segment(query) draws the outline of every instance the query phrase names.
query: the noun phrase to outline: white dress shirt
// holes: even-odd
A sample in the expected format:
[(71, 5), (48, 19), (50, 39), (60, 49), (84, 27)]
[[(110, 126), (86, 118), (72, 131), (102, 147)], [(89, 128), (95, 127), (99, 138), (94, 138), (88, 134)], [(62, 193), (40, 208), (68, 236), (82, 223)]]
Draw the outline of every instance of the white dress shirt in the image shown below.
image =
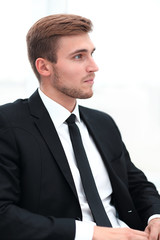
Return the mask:
[[(58, 134), (65, 152), (73, 177), (77, 192), (82, 212), (82, 221), (76, 221), (76, 233), (75, 240), (92, 240), (93, 234), (94, 225), (95, 225), (89, 206), (86, 199), (81, 180), (79, 172), (77, 166), (68, 130), (68, 126), (65, 122), (68, 117), (72, 114), (65, 108), (59, 104), (55, 102), (48, 97), (39, 89), (39, 93), (42, 100), (53, 122)], [(73, 112), (76, 116), (76, 123), (78, 126), (81, 133), (83, 143), (92, 171), (101, 199), (109, 219), (113, 227), (127, 227), (127, 225), (119, 219), (118, 219), (116, 215), (116, 211), (115, 207), (110, 204), (111, 199), (112, 189), (108, 174), (101, 157), (93, 140), (89, 134), (87, 129), (85, 125), (81, 120), (79, 114), (79, 109), (77, 104)]]

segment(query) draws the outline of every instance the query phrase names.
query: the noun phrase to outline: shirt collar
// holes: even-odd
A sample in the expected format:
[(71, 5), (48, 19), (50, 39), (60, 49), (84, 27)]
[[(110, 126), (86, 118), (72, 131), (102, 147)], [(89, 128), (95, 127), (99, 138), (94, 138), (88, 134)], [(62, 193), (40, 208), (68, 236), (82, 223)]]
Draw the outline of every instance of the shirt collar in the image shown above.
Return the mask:
[[(56, 102), (47, 96), (39, 89), (38, 90), (39, 94), (53, 122), (55, 126), (55, 128), (59, 128), (66, 120), (71, 114), (70, 111), (69, 111), (61, 105)], [(76, 116), (76, 121), (80, 122), (80, 120), (79, 107), (77, 103), (72, 113), (74, 113)]]

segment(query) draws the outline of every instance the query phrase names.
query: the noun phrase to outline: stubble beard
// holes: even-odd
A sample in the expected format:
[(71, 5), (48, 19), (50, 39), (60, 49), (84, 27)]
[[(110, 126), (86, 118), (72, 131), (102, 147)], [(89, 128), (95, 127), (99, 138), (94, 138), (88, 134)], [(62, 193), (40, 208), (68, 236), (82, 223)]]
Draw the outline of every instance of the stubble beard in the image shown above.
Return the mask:
[(61, 87), (61, 92), (62, 92), (66, 95), (73, 98), (78, 99), (87, 99), (92, 97), (93, 96), (93, 92), (92, 91), (88, 93), (84, 93), (82, 90), (71, 88), (67, 88), (63, 87), (62, 89)]
[(86, 92), (85, 92), (80, 89), (72, 88), (64, 86), (60, 84), (60, 78), (59, 74), (55, 68), (54, 69), (54, 77), (53, 81), (54, 87), (56, 87), (57, 90), (66, 95), (72, 98), (79, 99), (87, 99), (92, 97), (93, 96), (93, 92), (91, 88), (90, 91)]

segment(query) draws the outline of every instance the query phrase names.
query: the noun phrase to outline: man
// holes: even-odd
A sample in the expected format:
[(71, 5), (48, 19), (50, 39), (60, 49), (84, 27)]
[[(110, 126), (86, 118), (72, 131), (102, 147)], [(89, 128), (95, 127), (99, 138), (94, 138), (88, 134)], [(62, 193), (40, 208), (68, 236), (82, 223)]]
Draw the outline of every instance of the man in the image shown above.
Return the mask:
[[(134, 166), (123, 143), (119, 132), (113, 120), (105, 113), (83, 107), (77, 104), (76, 98), (90, 98), (93, 94), (92, 87), (94, 83), (95, 72), (99, 70), (93, 59), (93, 54), (95, 47), (89, 37), (89, 33), (92, 29), (92, 24), (90, 20), (76, 15), (59, 14), (45, 17), (41, 19), (32, 26), (27, 35), (28, 54), (31, 65), (39, 81), (40, 87), (29, 99), (20, 100), (0, 107), (0, 239), (22, 239), (87, 240), (101, 240), (105, 239), (116, 240), (125, 240), (129, 239), (138, 240), (156, 240), (160, 238), (160, 198), (153, 184), (149, 182), (141, 171)], [(82, 183), (75, 156), (70, 138), (68, 125), (66, 121), (72, 112), (76, 115), (76, 124), (79, 128), (83, 139), (83, 143), (98, 190), (105, 213), (112, 226), (105, 226), (98, 224), (87, 199)]]

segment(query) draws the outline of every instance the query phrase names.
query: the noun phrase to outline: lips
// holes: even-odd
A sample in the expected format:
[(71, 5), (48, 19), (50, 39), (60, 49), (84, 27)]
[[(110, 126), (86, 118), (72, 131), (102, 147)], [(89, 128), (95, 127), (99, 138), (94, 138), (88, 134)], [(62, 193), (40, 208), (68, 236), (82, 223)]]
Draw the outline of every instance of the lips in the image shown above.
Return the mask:
[(94, 83), (94, 79), (89, 79), (84, 81), (87, 83), (92, 84)]
[(84, 78), (84, 82), (90, 83), (93, 84), (94, 82), (95, 74), (92, 74), (88, 75), (88, 76)]

